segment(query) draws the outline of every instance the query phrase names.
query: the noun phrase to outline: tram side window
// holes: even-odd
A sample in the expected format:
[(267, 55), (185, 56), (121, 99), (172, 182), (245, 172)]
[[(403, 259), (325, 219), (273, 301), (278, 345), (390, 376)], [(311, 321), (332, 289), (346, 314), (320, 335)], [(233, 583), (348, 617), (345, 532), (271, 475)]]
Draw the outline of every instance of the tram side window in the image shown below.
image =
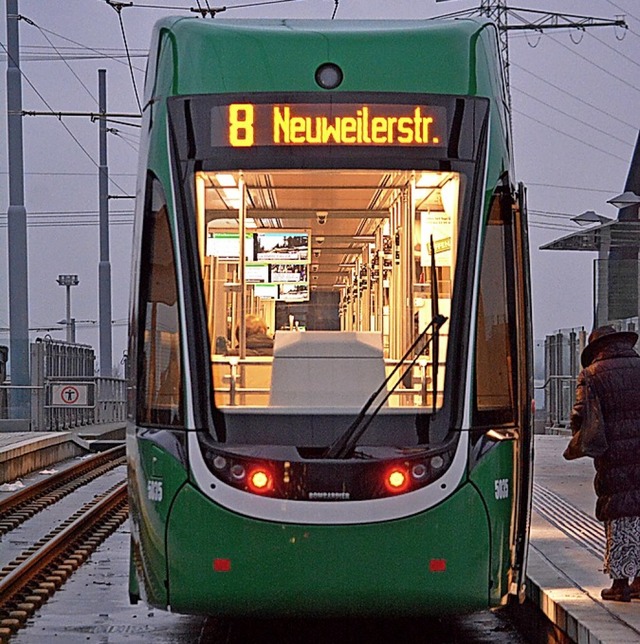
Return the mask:
[(175, 258), (170, 231), (165, 194), (158, 179), (150, 177), (147, 184), (141, 260), (140, 307), (140, 327), (141, 335), (138, 359), (138, 374), (137, 419), (139, 424), (145, 425), (182, 426), (183, 422), (181, 355), (179, 327), (178, 295)]
[(508, 196), (496, 192), (492, 200), (485, 236), (481, 267), (479, 300), (478, 305), (475, 366), (476, 383), (476, 425), (489, 426), (512, 424), (515, 420), (515, 384), (517, 369), (515, 309), (515, 268), (514, 245), (511, 203)]

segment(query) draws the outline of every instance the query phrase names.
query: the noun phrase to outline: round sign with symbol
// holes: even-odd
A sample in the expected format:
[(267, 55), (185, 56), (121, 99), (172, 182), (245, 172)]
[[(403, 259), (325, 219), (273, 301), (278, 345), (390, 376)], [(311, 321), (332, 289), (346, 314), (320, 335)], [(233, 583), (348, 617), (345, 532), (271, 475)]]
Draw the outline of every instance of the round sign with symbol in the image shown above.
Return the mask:
[(68, 385), (61, 388), (60, 393), (61, 398), (63, 403), (71, 405), (76, 404), (79, 398), (80, 393), (77, 387), (70, 385)]
[(52, 387), (52, 406), (57, 407), (65, 407), (74, 406), (76, 407), (87, 406), (88, 402), (88, 385), (84, 384), (54, 384)]

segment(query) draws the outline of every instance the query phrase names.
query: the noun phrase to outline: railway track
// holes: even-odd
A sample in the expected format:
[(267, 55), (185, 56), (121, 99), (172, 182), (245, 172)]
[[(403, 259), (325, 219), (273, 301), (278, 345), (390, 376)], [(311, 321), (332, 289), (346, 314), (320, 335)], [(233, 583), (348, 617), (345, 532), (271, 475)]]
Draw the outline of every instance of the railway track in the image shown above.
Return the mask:
[[(41, 538), (35, 539), (33, 543), (0, 569), (0, 642), (6, 642), (91, 554), (96, 548), (126, 520), (128, 513), (126, 481), (122, 475), (110, 488), (95, 495)], [(113, 469), (124, 464), (124, 447), (118, 447), (83, 461), (35, 485), (30, 486), (0, 502), (0, 536), (9, 533), (41, 511), (94, 480), (111, 473)]]
[(39, 482), (25, 488), (0, 501), (0, 537), (41, 511), (84, 485), (125, 462), (125, 445), (115, 447), (85, 459)]

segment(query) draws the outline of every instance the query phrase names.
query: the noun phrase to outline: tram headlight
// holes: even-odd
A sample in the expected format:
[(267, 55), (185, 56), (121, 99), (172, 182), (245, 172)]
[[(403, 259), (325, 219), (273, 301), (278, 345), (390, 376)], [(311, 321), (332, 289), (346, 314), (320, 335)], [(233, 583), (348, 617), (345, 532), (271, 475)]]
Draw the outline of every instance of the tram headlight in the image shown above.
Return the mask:
[(213, 460), (213, 464), (216, 469), (221, 470), (225, 468), (227, 464), (227, 460), (222, 456), (221, 455), (217, 455)]
[(411, 473), (413, 478), (417, 480), (423, 479), (426, 475), (428, 471), (426, 465), (422, 463), (418, 463), (412, 466)]
[(232, 477), (237, 480), (242, 480), (245, 476), (246, 472), (244, 466), (240, 464), (234, 464), (230, 470)]

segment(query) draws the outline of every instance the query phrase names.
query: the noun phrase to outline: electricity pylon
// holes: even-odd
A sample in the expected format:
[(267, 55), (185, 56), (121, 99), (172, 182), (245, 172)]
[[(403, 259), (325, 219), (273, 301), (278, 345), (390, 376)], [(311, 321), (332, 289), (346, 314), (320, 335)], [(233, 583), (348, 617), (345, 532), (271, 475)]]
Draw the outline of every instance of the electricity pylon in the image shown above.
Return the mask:
[(470, 16), (475, 13), (489, 17), (498, 27), (502, 57), (505, 65), (507, 85), (509, 85), (509, 61), (508, 32), (513, 30), (532, 31), (539, 33), (553, 29), (576, 29), (584, 32), (587, 28), (614, 26), (627, 29), (628, 27), (623, 17), (619, 16), (612, 20), (586, 16), (543, 11), (519, 8), (509, 8), (506, 0), (481, 0), (479, 8), (470, 10)]

